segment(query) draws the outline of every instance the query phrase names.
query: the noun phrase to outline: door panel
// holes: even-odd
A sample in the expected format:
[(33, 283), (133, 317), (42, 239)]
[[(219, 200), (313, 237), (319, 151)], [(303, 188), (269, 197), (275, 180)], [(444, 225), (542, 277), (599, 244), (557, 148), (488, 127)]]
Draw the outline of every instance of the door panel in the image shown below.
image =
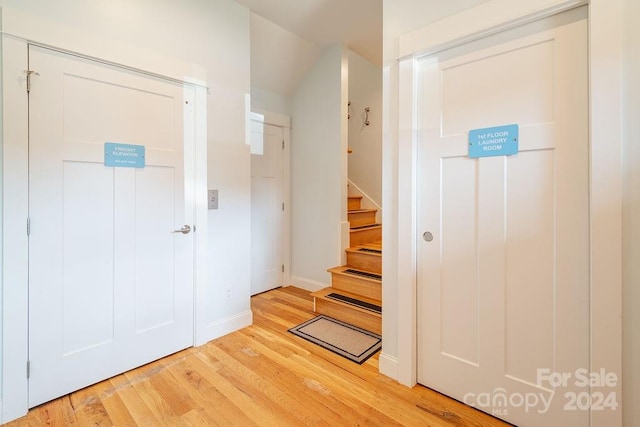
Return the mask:
[(527, 151), (519, 155), (517, 161), (508, 160), (505, 176), (507, 181), (505, 215), (507, 219), (505, 226), (505, 311), (506, 351), (505, 356), (506, 374), (535, 383), (535, 372), (538, 367), (553, 366), (554, 310), (554, 295), (556, 263), (554, 254), (555, 200), (554, 184), (557, 180), (555, 174), (555, 155), (553, 150)]
[[(440, 289), (442, 305), (441, 319), (442, 327), (442, 337), (441, 346), (443, 352), (472, 365), (478, 365), (478, 331), (476, 325), (478, 313), (477, 302), (478, 298), (477, 279), (475, 272), (477, 252), (476, 231), (477, 225), (476, 219), (477, 191), (474, 184), (476, 168), (467, 166), (464, 158), (449, 158), (442, 161), (442, 187), (450, 190), (442, 193), (442, 268), (441, 272), (443, 283), (448, 284)], [(468, 296), (464, 299), (458, 298), (460, 294)]]
[[(29, 381), (29, 404), (33, 406), (193, 345), (193, 243), (192, 234), (172, 233), (186, 224), (192, 224), (192, 208), (185, 191), (185, 167), (184, 146), (193, 142), (184, 138), (192, 121), (193, 89), (53, 51), (31, 46), (29, 55), (30, 67), (38, 72), (29, 95), (30, 134), (29, 169), (31, 233), (29, 239), (29, 355), (31, 363), (31, 377)], [(105, 141), (145, 146), (145, 168), (131, 168), (103, 166)]]
[[(113, 200), (103, 195), (113, 193), (113, 174), (100, 165), (89, 163), (63, 162), (63, 215), (62, 270), (64, 277), (62, 294), (63, 318), (62, 332), (63, 354), (67, 355), (113, 341), (114, 322), (113, 309), (114, 296), (113, 277), (113, 239), (114, 227), (112, 214), (113, 210)], [(78, 226), (86, 221), (88, 215), (101, 227), (86, 227)], [(97, 276), (95, 272), (105, 272)]]
[[(565, 387), (555, 389), (547, 382), (538, 380), (539, 369), (574, 375), (577, 369), (589, 367), (588, 103), (586, 9), (582, 8), (433, 56), (418, 59), (419, 174), (418, 197), (418, 382), (519, 425), (588, 425), (588, 411), (564, 411), (565, 393), (587, 391), (570, 381)], [(468, 132), (473, 129), (512, 124), (519, 124), (519, 153), (510, 157), (468, 158)], [(536, 406), (517, 405), (520, 398), (537, 399)], [(421, 239), (424, 231), (431, 231), (435, 237), (430, 243)]]
[[(553, 68), (546, 66), (553, 60), (554, 44), (552, 40), (543, 40), (524, 46), (513, 46), (514, 50), (507, 49), (489, 56), (472, 54), (458, 60), (451, 60), (447, 66), (442, 68), (442, 131), (445, 136), (466, 133), (470, 129), (486, 127), (486, 123), (517, 123), (524, 115), (531, 123), (545, 123), (553, 120)], [(520, 81), (528, 81), (527, 85), (521, 85)], [(476, 84), (481, 79), (484, 84)], [(468, 76), (476, 76), (472, 80)], [(511, 78), (518, 75), (517, 79)]]
[[(89, 143), (93, 141), (101, 141), (105, 134), (110, 135), (113, 141), (149, 141), (153, 148), (172, 150), (175, 142), (174, 128), (177, 123), (172, 121), (162, 122), (155, 122), (153, 126), (138, 126), (141, 112), (144, 111), (147, 118), (158, 117), (172, 117), (175, 107), (175, 98), (162, 92), (124, 85), (120, 82), (99, 80), (92, 77), (65, 74), (63, 78), (64, 91), (62, 100), (65, 113), (63, 119), (63, 132), (67, 142)], [(111, 97), (118, 99), (126, 99), (126, 103), (119, 103), (116, 108), (111, 104), (102, 101)], [(74, 119), (81, 116), (99, 117), (101, 120), (87, 121)]]
[[(174, 168), (151, 166), (142, 171), (136, 170), (135, 204), (136, 208), (135, 235), (137, 241), (145, 241), (144, 245), (136, 246), (135, 257), (137, 261), (136, 270), (136, 316), (135, 321), (136, 333), (171, 323), (175, 320), (173, 311), (174, 305), (173, 295), (175, 290), (174, 236), (166, 231), (172, 229), (176, 223), (175, 212), (165, 207), (175, 205), (174, 192), (157, 191), (158, 188), (171, 188), (175, 181)], [(176, 228), (180, 228), (178, 221)]]

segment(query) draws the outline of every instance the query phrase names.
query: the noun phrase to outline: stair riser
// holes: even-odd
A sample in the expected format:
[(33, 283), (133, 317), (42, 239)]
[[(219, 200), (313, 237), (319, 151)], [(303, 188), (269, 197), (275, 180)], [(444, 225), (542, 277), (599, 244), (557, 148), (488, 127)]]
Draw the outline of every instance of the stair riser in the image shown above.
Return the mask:
[(352, 230), (350, 233), (350, 246), (353, 247), (361, 245), (372, 242), (379, 241), (382, 239), (382, 231), (380, 227), (377, 228), (360, 230)]
[(349, 198), (348, 201), (348, 210), (357, 210), (361, 209), (361, 199), (359, 198)]
[(325, 315), (348, 323), (377, 334), (381, 335), (381, 316), (356, 310), (347, 305), (336, 303), (315, 297), (315, 309), (316, 313)]
[(347, 251), (346, 256), (347, 261), (347, 265), (355, 269), (359, 270), (378, 274), (382, 274), (382, 258), (380, 255), (363, 252), (355, 252)]
[(348, 213), (348, 219), (351, 227), (356, 227), (375, 224), (376, 216), (375, 211), (366, 211), (364, 212), (352, 212)]
[(359, 295), (378, 300), (382, 300), (381, 284), (378, 282), (362, 279), (356, 276), (331, 273), (332, 277), (332, 288), (345, 291), (354, 294)]

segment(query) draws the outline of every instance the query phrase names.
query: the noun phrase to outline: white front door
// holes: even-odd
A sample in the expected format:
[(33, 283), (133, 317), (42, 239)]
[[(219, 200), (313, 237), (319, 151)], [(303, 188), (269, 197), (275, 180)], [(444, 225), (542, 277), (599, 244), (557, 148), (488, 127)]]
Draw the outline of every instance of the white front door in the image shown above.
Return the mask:
[[(29, 407), (34, 406), (190, 346), (193, 342), (193, 235), (172, 232), (192, 223), (191, 196), (185, 193), (185, 173), (191, 173), (190, 160), (184, 158), (185, 147), (193, 143), (188, 137), (193, 120), (193, 88), (41, 48), (30, 46), (29, 67), (40, 75), (34, 76), (29, 99), (29, 206), (31, 229), (29, 240), (29, 353), (31, 372), (29, 383)], [(144, 168), (105, 166), (105, 142), (144, 146), (146, 153)]]
[[(515, 424), (525, 426), (588, 426), (590, 413), (571, 399), (580, 393), (590, 399), (589, 388), (582, 383), (579, 370), (589, 368), (589, 252), (587, 19), (585, 7), (454, 49), (417, 60), (419, 173), (418, 178), (418, 382)], [(519, 124), (519, 152), (513, 156), (468, 158), (470, 130), (510, 124)], [(557, 382), (560, 374), (568, 381)]]
[(253, 295), (282, 286), (283, 259), (283, 128), (253, 121), (252, 126), (251, 185), (251, 294)]

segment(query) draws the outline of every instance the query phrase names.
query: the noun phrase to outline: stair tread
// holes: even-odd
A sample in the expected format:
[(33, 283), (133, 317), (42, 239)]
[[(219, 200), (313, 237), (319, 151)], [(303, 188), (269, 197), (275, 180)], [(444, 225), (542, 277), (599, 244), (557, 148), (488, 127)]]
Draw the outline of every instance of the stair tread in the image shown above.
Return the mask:
[(331, 287), (327, 287), (315, 292), (309, 294), (313, 297), (328, 300), (336, 304), (346, 306), (357, 309), (359, 311), (363, 311), (370, 314), (381, 317), (381, 313), (363, 308), (355, 305), (328, 297), (326, 296), (333, 293), (341, 295), (345, 297), (362, 301), (366, 303), (375, 305), (382, 306), (382, 302), (379, 300), (341, 290), (336, 289)]
[(345, 266), (334, 267), (327, 270), (330, 273), (345, 275), (358, 278), (366, 281), (370, 281), (376, 283), (381, 283), (381, 279), (370, 277), (363, 276), (345, 271), (346, 270), (353, 270), (366, 275), (370, 275), (381, 276), (381, 274), (373, 273), (357, 269), (347, 265), (343, 265)]
[(362, 213), (377, 212), (377, 209), (357, 209), (353, 210), (349, 210), (348, 213)]
[(364, 197), (362, 196), (348, 196), (348, 199), (361, 199)]
[(376, 224), (365, 225), (356, 227), (352, 227), (351, 226), (350, 231), (359, 231), (371, 229), (381, 228), (382, 226), (382, 224), (380, 224), (376, 223)]
[(355, 247), (350, 247), (346, 249), (346, 252), (355, 253), (365, 254), (373, 256), (377, 256), (382, 257), (382, 251), (381, 247), (377, 247), (373, 245), (360, 245)]
[(366, 302), (374, 304), (381, 305), (382, 302), (380, 300), (349, 292), (341, 290), (336, 289), (331, 287), (327, 287), (309, 294), (312, 296), (323, 297), (331, 293), (336, 293), (352, 298), (359, 299)]
[(356, 248), (360, 248), (360, 247), (364, 248), (373, 249), (382, 250), (382, 241), (375, 241), (373, 242), (363, 243), (363, 244), (355, 246)]

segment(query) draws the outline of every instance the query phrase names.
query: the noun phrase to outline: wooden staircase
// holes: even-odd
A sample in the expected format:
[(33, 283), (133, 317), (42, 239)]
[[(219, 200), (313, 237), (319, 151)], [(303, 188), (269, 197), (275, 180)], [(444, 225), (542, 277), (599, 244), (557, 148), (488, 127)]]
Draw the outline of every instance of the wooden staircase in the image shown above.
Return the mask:
[(361, 195), (348, 198), (348, 217), (350, 224), (350, 247), (346, 249), (346, 265), (328, 269), (331, 274), (331, 286), (311, 294), (314, 298), (314, 311), (346, 322), (381, 335), (381, 328), (382, 290), (381, 286), (382, 272), (382, 226), (375, 223), (376, 209), (361, 209)]

